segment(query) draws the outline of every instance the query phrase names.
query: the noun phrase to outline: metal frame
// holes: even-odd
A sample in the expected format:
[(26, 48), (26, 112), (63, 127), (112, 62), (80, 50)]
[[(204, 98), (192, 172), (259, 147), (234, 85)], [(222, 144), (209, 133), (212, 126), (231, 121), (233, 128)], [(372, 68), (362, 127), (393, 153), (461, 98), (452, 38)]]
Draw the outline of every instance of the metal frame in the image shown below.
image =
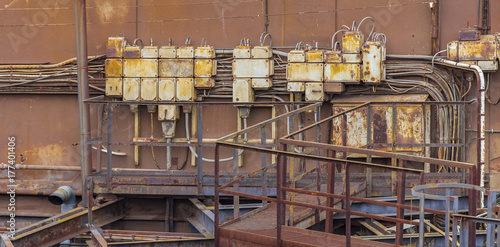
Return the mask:
[[(319, 121), (317, 117), (317, 122), (292, 133), (280, 139), (280, 150), (272, 150), (263, 146), (225, 142), (229, 139), (259, 128), (273, 122), (286, 118), (295, 116), (306, 110), (315, 107), (319, 108), (319, 105), (314, 105), (290, 112), (219, 139), (216, 143), (215, 152), (215, 225), (215, 245), (220, 244), (219, 207), (219, 197), (220, 193), (246, 197), (259, 200), (277, 202), (277, 246), (282, 246), (283, 241), (281, 233), (282, 228), (285, 224), (285, 205), (293, 205), (312, 208), (318, 210), (324, 210), (328, 212), (326, 230), (330, 231), (332, 227), (329, 223), (332, 213), (346, 213), (346, 244), (350, 247), (350, 218), (352, 214), (375, 219), (397, 222), (396, 244), (402, 244), (403, 238), (403, 224), (419, 225), (418, 222), (404, 220), (404, 209), (417, 210), (417, 207), (404, 205), (405, 189), (405, 173), (420, 173), (422, 185), (424, 181), (424, 170), (405, 168), (406, 161), (414, 161), (447, 166), (469, 170), (470, 174), (475, 174), (475, 165), (467, 163), (443, 160), (431, 158), (387, 152), (310, 142), (289, 139), (305, 131), (329, 122), (334, 118), (345, 115), (349, 112), (378, 103), (366, 103), (356, 106), (351, 109)], [(239, 192), (236, 187), (232, 190), (226, 189), (250, 176), (237, 177), (232, 181), (220, 187), (218, 176), (220, 172), (219, 161), (220, 147), (228, 147), (236, 150), (240, 149), (256, 151), (262, 153), (277, 155), (277, 199)], [(350, 172), (349, 168), (353, 165), (360, 165), (366, 167), (377, 167), (397, 172), (400, 178), (397, 187), (398, 203), (392, 203), (384, 202), (384, 206), (397, 207), (397, 218), (392, 218), (350, 211), (350, 201), (354, 200), (367, 202), (381, 205), (379, 201), (351, 197), (349, 180)], [(287, 181), (287, 157), (314, 160), (321, 162), (327, 162), (328, 170), (327, 193), (296, 189), (287, 187), (287, 183), (293, 183), (296, 178), (292, 177)], [(389, 158), (399, 162), (399, 166), (389, 166), (364, 162), (346, 160), (347, 152), (365, 154), (369, 156), (377, 156)], [(327, 206), (316, 205), (291, 201), (286, 199), (286, 192), (295, 193), (300, 193), (328, 198)], [(345, 168), (345, 180), (344, 195), (335, 195), (333, 190), (335, 181), (335, 171), (333, 167), (337, 164), (343, 164)], [(289, 145), (327, 150), (329, 155), (323, 156), (289, 152)], [(406, 102), (404, 104), (467, 104), (470, 102)], [(344, 203), (344, 209), (333, 209), (333, 199), (341, 199)], [(423, 212), (446, 214), (442, 211), (432, 210), (422, 208)], [(321, 169), (317, 167), (303, 174), (308, 175), (315, 171), (319, 173)], [(253, 175), (267, 171), (269, 167), (256, 171)], [(338, 152), (343, 152), (343, 159), (335, 158)], [(342, 143), (346, 144), (344, 133)], [(394, 108), (396, 103), (392, 102)]]

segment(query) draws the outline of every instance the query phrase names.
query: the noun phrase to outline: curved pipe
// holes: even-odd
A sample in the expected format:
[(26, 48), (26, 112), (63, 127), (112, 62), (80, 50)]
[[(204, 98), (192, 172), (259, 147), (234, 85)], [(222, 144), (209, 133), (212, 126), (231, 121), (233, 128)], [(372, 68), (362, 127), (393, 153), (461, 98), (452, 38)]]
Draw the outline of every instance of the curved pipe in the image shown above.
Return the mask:
[(76, 197), (73, 190), (68, 186), (61, 186), (48, 197), (49, 201), (53, 204), (57, 205), (61, 205), (61, 213), (63, 213), (75, 208), (76, 204)]

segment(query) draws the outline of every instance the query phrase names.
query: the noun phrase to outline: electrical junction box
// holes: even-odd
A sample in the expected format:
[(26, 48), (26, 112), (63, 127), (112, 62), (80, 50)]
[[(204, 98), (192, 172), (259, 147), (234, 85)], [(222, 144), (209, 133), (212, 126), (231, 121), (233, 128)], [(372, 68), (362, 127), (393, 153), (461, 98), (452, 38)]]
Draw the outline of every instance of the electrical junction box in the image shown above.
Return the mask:
[(256, 59), (268, 59), (272, 57), (273, 56), (271, 47), (267, 46), (255, 46), (251, 51), (251, 58)]
[(158, 105), (158, 120), (161, 121), (175, 121), (179, 119), (180, 113), (179, 107), (175, 105)]
[(190, 46), (186, 47), (179, 47), (176, 52), (176, 58), (191, 59), (195, 58), (194, 57), (194, 47)]
[(252, 88), (251, 79), (234, 79), (233, 84), (233, 102), (243, 102), (241, 103), (250, 102), (254, 102), (254, 93)]
[(362, 61), (361, 55), (358, 53), (356, 54), (342, 54), (342, 62), (345, 63), (361, 63)]
[(323, 101), (324, 97), (323, 83), (306, 83), (305, 88), (305, 100), (308, 101)]
[(155, 59), (159, 57), (159, 48), (156, 46), (146, 46), (141, 49), (141, 58), (151, 58)]
[(193, 59), (159, 59), (159, 76), (161, 77), (170, 78), (174, 77), (181, 78), (188, 78), (193, 77), (194, 73), (194, 64)]
[(217, 61), (212, 59), (195, 59), (194, 62), (194, 77), (199, 77), (206, 78), (211, 77), (216, 75), (217, 71)]
[(350, 83), (355, 84), (360, 83), (361, 78), (360, 74), (361, 64), (348, 64), (342, 63), (338, 64), (331, 63), (325, 64), (324, 73), (325, 78), (325, 82), (337, 82)]
[(213, 78), (194, 78), (194, 84), (195, 88), (200, 89), (209, 89), (214, 87), (215, 85), (215, 79)]
[(343, 33), (342, 42), (342, 52), (343, 54), (350, 53), (360, 53), (362, 49), (362, 45), (364, 44), (364, 36), (362, 32), (358, 31), (348, 31)]
[(123, 100), (126, 101), (139, 101), (140, 97), (140, 78), (124, 78), (123, 81)]
[(233, 58), (240, 59), (247, 59), (251, 58), (251, 47), (249, 46), (237, 46), (233, 51)]
[(252, 88), (256, 90), (267, 90), (272, 87), (272, 80), (268, 78), (252, 78), (251, 80), (252, 84)]
[(300, 93), (305, 91), (305, 83), (303, 82), (288, 82), (287, 85), (287, 91), (294, 93)]
[(124, 37), (109, 37), (108, 40), (106, 50), (106, 57), (111, 58), (122, 58), (123, 56), (123, 52), (125, 47), (126, 41)]
[(123, 93), (123, 79), (121, 78), (106, 78), (106, 85), (105, 92), (106, 96), (111, 97), (122, 97)]
[(305, 62), (310, 63), (323, 63), (324, 61), (324, 52), (320, 50), (311, 50), (306, 53), (306, 57)]
[(123, 66), (123, 76), (126, 77), (158, 77), (158, 59), (124, 59)]
[(176, 100), (175, 96), (176, 92), (176, 84), (177, 79), (175, 78), (160, 78), (158, 87), (159, 89), (158, 95), (160, 101), (174, 101)]
[(362, 52), (363, 56), (362, 79), (364, 83), (371, 84), (377, 84), (386, 78), (383, 78), (385, 67), (382, 62), (383, 56), (384, 58), (383, 52), (386, 50), (382, 48), (383, 44), (380, 42), (366, 42), (363, 46), (363, 50)]
[(293, 50), (288, 53), (288, 62), (291, 63), (302, 63), (306, 62), (306, 51), (304, 50)]
[(194, 86), (194, 79), (192, 78), (177, 78), (176, 91), (176, 97), (177, 101), (193, 101), (195, 100), (197, 96), (197, 92)]
[(140, 101), (157, 101), (158, 99), (158, 79), (156, 78), (142, 78), (141, 81), (141, 86), (140, 91), (141, 97)]
[(327, 63), (342, 63), (342, 55), (341, 51), (326, 51), (324, 54), (324, 62)]
[(274, 74), (274, 64), (268, 59), (233, 59), (233, 65), (232, 70), (234, 78), (252, 78), (256, 77), (263, 78), (268, 77)]
[(286, 70), (287, 79), (290, 83), (291, 81), (298, 82), (323, 82), (323, 73), (324, 63), (288, 63), (287, 66), (287, 72)]
[(105, 73), (106, 77), (122, 77), (123, 75), (123, 63), (122, 59), (106, 59), (105, 64)]
[(140, 47), (136, 46), (126, 46), (124, 49), (123, 56), (124, 58), (129, 59), (136, 59), (141, 58), (141, 51)]
[(172, 59), (176, 58), (177, 48), (176, 46), (161, 46), (159, 49), (159, 58), (168, 59)]
[(216, 52), (214, 47), (212, 46), (201, 46), (203, 47), (198, 47), (195, 49), (195, 53), (194, 57), (198, 59), (212, 59), (216, 57)]

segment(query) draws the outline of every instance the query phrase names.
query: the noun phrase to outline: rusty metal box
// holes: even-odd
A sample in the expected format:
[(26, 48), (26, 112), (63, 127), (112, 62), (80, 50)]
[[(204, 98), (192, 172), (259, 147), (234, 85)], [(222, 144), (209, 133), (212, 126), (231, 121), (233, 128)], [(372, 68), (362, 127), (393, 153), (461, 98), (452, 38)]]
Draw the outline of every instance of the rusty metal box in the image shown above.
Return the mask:
[(192, 78), (179, 78), (177, 79), (176, 92), (176, 97), (177, 101), (193, 101), (197, 98), (197, 94), (196, 90), (194, 86), (194, 79)]
[(160, 78), (158, 87), (159, 89), (158, 95), (160, 101), (175, 101), (176, 91), (176, 78)]
[(355, 83), (359, 83), (361, 78), (360, 75), (360, 64), (346, 64), (343, 63), (339, 64), (325, 64), (324, 74), (325, 78), (325, 82), (334, 82)]
[(288, 53), (288, 62), (291, 63), (303, 63), (306, 61), (306, 57), (305, 53), (307, 53), (303, 50), (293, 50)]
[(287, 66), (287, 71), (286, 73), (288, 81), (311, 82), (319, 82), (323, 81), (323, 71), (324, 63), (288, 63)]
[(139, 101), (140, 97), (140, 78), (124, 78), (123, 81), (123, 100), (126, 101)]
[(327, 63), (342, 63), (342, 55), (341, 51), (326, 51), (324, 54), (324, 62)]
[(452, 41), (447, 44), (447, 59), (450, 60), (454, 61), (458, 61), (458, 41)]
[(179, 119), (180, 113), (179, 106), (173, 105), (158, 105), (158, 120), (161, 121), (174, 121), (178, 119)]
[(364, 42), (364, 36), (362, 32), (358, 31), (349, 31), (343, 33), (342, 42), (342, 53), (360, 53)]
[(461, 61), (459, 62), (471, 65), (476, 65), (480, 67), (484, 72), (494, 72), (498, 70), (498, 62), (496, 61)]
[(209, 89), (214, 87), (215, 85), (215, 79), (213, 78), (194, 78), (195, 88), (200, 89)]
[(251, 84), (251, 79), (234, 79), (233, 86), (233, 102), (253, 102), (254, 100), (254, 93)]
[(157, 101), (158, 99), (158, 79), (156, 78), (142, 78), (141, 81), (141, 87), (140, 91), (141, 97), (140, 101)]
[(251, 51), (251, 58), (258, 59), (268, 59), (272, 57), (273, 56), (271, 47), (267, 46), (255, 46)]
[(141, 51), (140, 47), (136, 46), (126, 46), (124, 49), (123, 57), (129, 59), (136, 59), (141, 58)]
[(325, 82), (323, 86), (324, 91), (327, 93), (343, 93), (345, 90), (345, 84), (343, 83)]
[(106, 77), (122, 77), (123, 75), (123, 64), (122, 59), (106, 59), (105, 64), (105, 73)]
[(459, 41), (476, 41), (480, 39), (480, 32), (478, 29), (474, 28), (464, 28), (459, 31)]
[(216, 60), (208, 59), (195, 59), (194, 62), (194, 77), (206, 77), (204, 78), (211, 77), (215, 75), (216, 75), (217, 66), (217, 62)]
[(237, 46), (233, 51), (233, 58), (242, 59), (246, 59), (251, 58), (251, 47), (249, 46)]
[(342, 54), (342, 59), (343, 63), (361, 63), (362, 61), (361, 55), (358, 53), (354, 54)]
[(159, 56), (159, 48), (156, 46), (144, 46), (141, 50), (141, 58), (158, 58)]
[(195, 50), (195, 58), (212, 59), (216, 57), (216, 52), (214, 47), (212, 46), (204, 46), (202, 47), (197, 47)]
[(122, 78), (106, 78), (106, 87), (105, 92), (106, 96), (113, 97), (122, 97), (123, 93), (123, 82)]
[(179, 47), (176, 52), (176, 57), (179, 58), (190, 59), (194, 58), (194, 47), (190, 46), (186, 47)]
[(323, 83), (306, 83), (305, 88), (305, 100), (308, 101), (323, 101), (324, 97)]
[(256, 90), (266, 90), (272, 87), (272, 79), (266, 78), (252, 78), (252, 88), (254, 88)]
[(194, 68), (193, 59), (160, 59), (159, 66), (159, 76), (162, 77), (168, 78), (175, 77), (186, 78), (193, 77), (194, 73)]
[(123, 56), (123, 52), (126, 42), (124, 37), (110, 37), (109, 36), (106, 50), (106, 56), (109, 58), (122, 58)]
[(363, 56), (362, 61), (363, 59), (363, 67), (362, 80), (366, 83), (380, 83), (382, 79), (383, 74), (382, 57), (382, 43), (378, 42), (366, 42), (363, 46), (363, 50), (362, 52)]
[(497, 60), (497, 50), (496, 41), (486, 40), (488, 41), (481, 40), (479, 41), (467, 41), (459, 42), (458, 53), (459, 59), (460, 61), (467, 60), (473, 60), (477, 61), (482, 60)]
[(234, 59), (232, 69), (233, 76), (236, 78), (252, 78), (256, 77), (259, 78), (263, 78), (268, 77), (274, 74), (274, 64), (271, 63), (269, 59)]
[(124, 59), (123, 66), (123, 73), (124, 77), (157, 77), (158, 75), (158, 59)]
[(304, 92), (305, 90), (305, 83), (303, 82), (288, 82), (287, 85), (287, 91), (292, 92)]
[(308, 51), (306, 54), (306, 62), (311, 63), (323, 63), (324, 61), (324, 52), (320, 50), (311, 50), (313, 51)]
[(161, 46), (159, 49), (159, 58), (169, 59), (173, 59), (176, 58), (177, 48), (176, 46)]

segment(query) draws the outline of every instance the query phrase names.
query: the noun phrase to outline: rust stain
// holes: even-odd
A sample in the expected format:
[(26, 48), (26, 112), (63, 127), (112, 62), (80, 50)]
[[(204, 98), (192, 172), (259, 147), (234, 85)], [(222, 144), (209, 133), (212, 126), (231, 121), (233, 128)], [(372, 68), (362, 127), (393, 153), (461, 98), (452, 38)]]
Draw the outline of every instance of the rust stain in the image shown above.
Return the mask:
[(458, 53), (460, 60), (496, 60), (496, 46), (495, 41), (486, 41), (482, 40), (480, 41), (464, 41), (459, 43)]
[(67, 161), (66, 157), (68, 153), (65, 146), (58, 144), (51, 144), (42, 146), (29, 150), (23, 152), (23, 156), (28, 159), (29, 163), (45, 166), (67, 165)]
[(316, 82), (323, 81), (323, 63), (289, 63), (287, 66), (287, 81), (299, 81)]
[(326, 51), (324, 55), (324, 61), (327, 63), (340, 63), (342, 62), (342, 58), (341, 51)]
[(197, 77), (209, 77), (213, 76), (213, 70), (214, 70), (213, 66), (214, 64), (212, 59), (197, 59), (195, 60), (194, 69), (194, 76)]
[(360, 72), (361, 68), (360, 64), (350, 64), (340, 63), (338, 64), (325, 64), (324, 74), (326, 82), (335, 82), (356, 83), (360, 83)]
[(123, 73), (123, 66), (122, 59), (107, 59), (105, 62), (105, 71), (106, 77), (122, 77)]
[(195, 87), (201, 89), (209, 89), (214, 87), (215, 85), (215, 80), (212, 78), (195, 78)]
[(324, 56), (323, 51), (319, 51), (320, 50), (316, 51), (308, 51), (306, 54), (306, 62), (311, 62), (322, 63), (324, 60)]
[(158, 59), (125, 59), (124, 62), (123, 69), (123, 73), (124, 77), (157, 77), (158, 75)]
[(344, 32), (344, 34), (342, 40), (342, 52), (345, 53), (359, 53), (361, 50), (364, 40), (364, 36), (362, 32), (357, 32), (359, 31), (351, 32)]
[(109, 38), (108, 39), (107, 47), (106, 49), (107, 51), (106, 56), (109, 58), (120, 58), (123, 56), (123, 52), (125, 44), (125, 38), (123, 37), (111, 37)]

